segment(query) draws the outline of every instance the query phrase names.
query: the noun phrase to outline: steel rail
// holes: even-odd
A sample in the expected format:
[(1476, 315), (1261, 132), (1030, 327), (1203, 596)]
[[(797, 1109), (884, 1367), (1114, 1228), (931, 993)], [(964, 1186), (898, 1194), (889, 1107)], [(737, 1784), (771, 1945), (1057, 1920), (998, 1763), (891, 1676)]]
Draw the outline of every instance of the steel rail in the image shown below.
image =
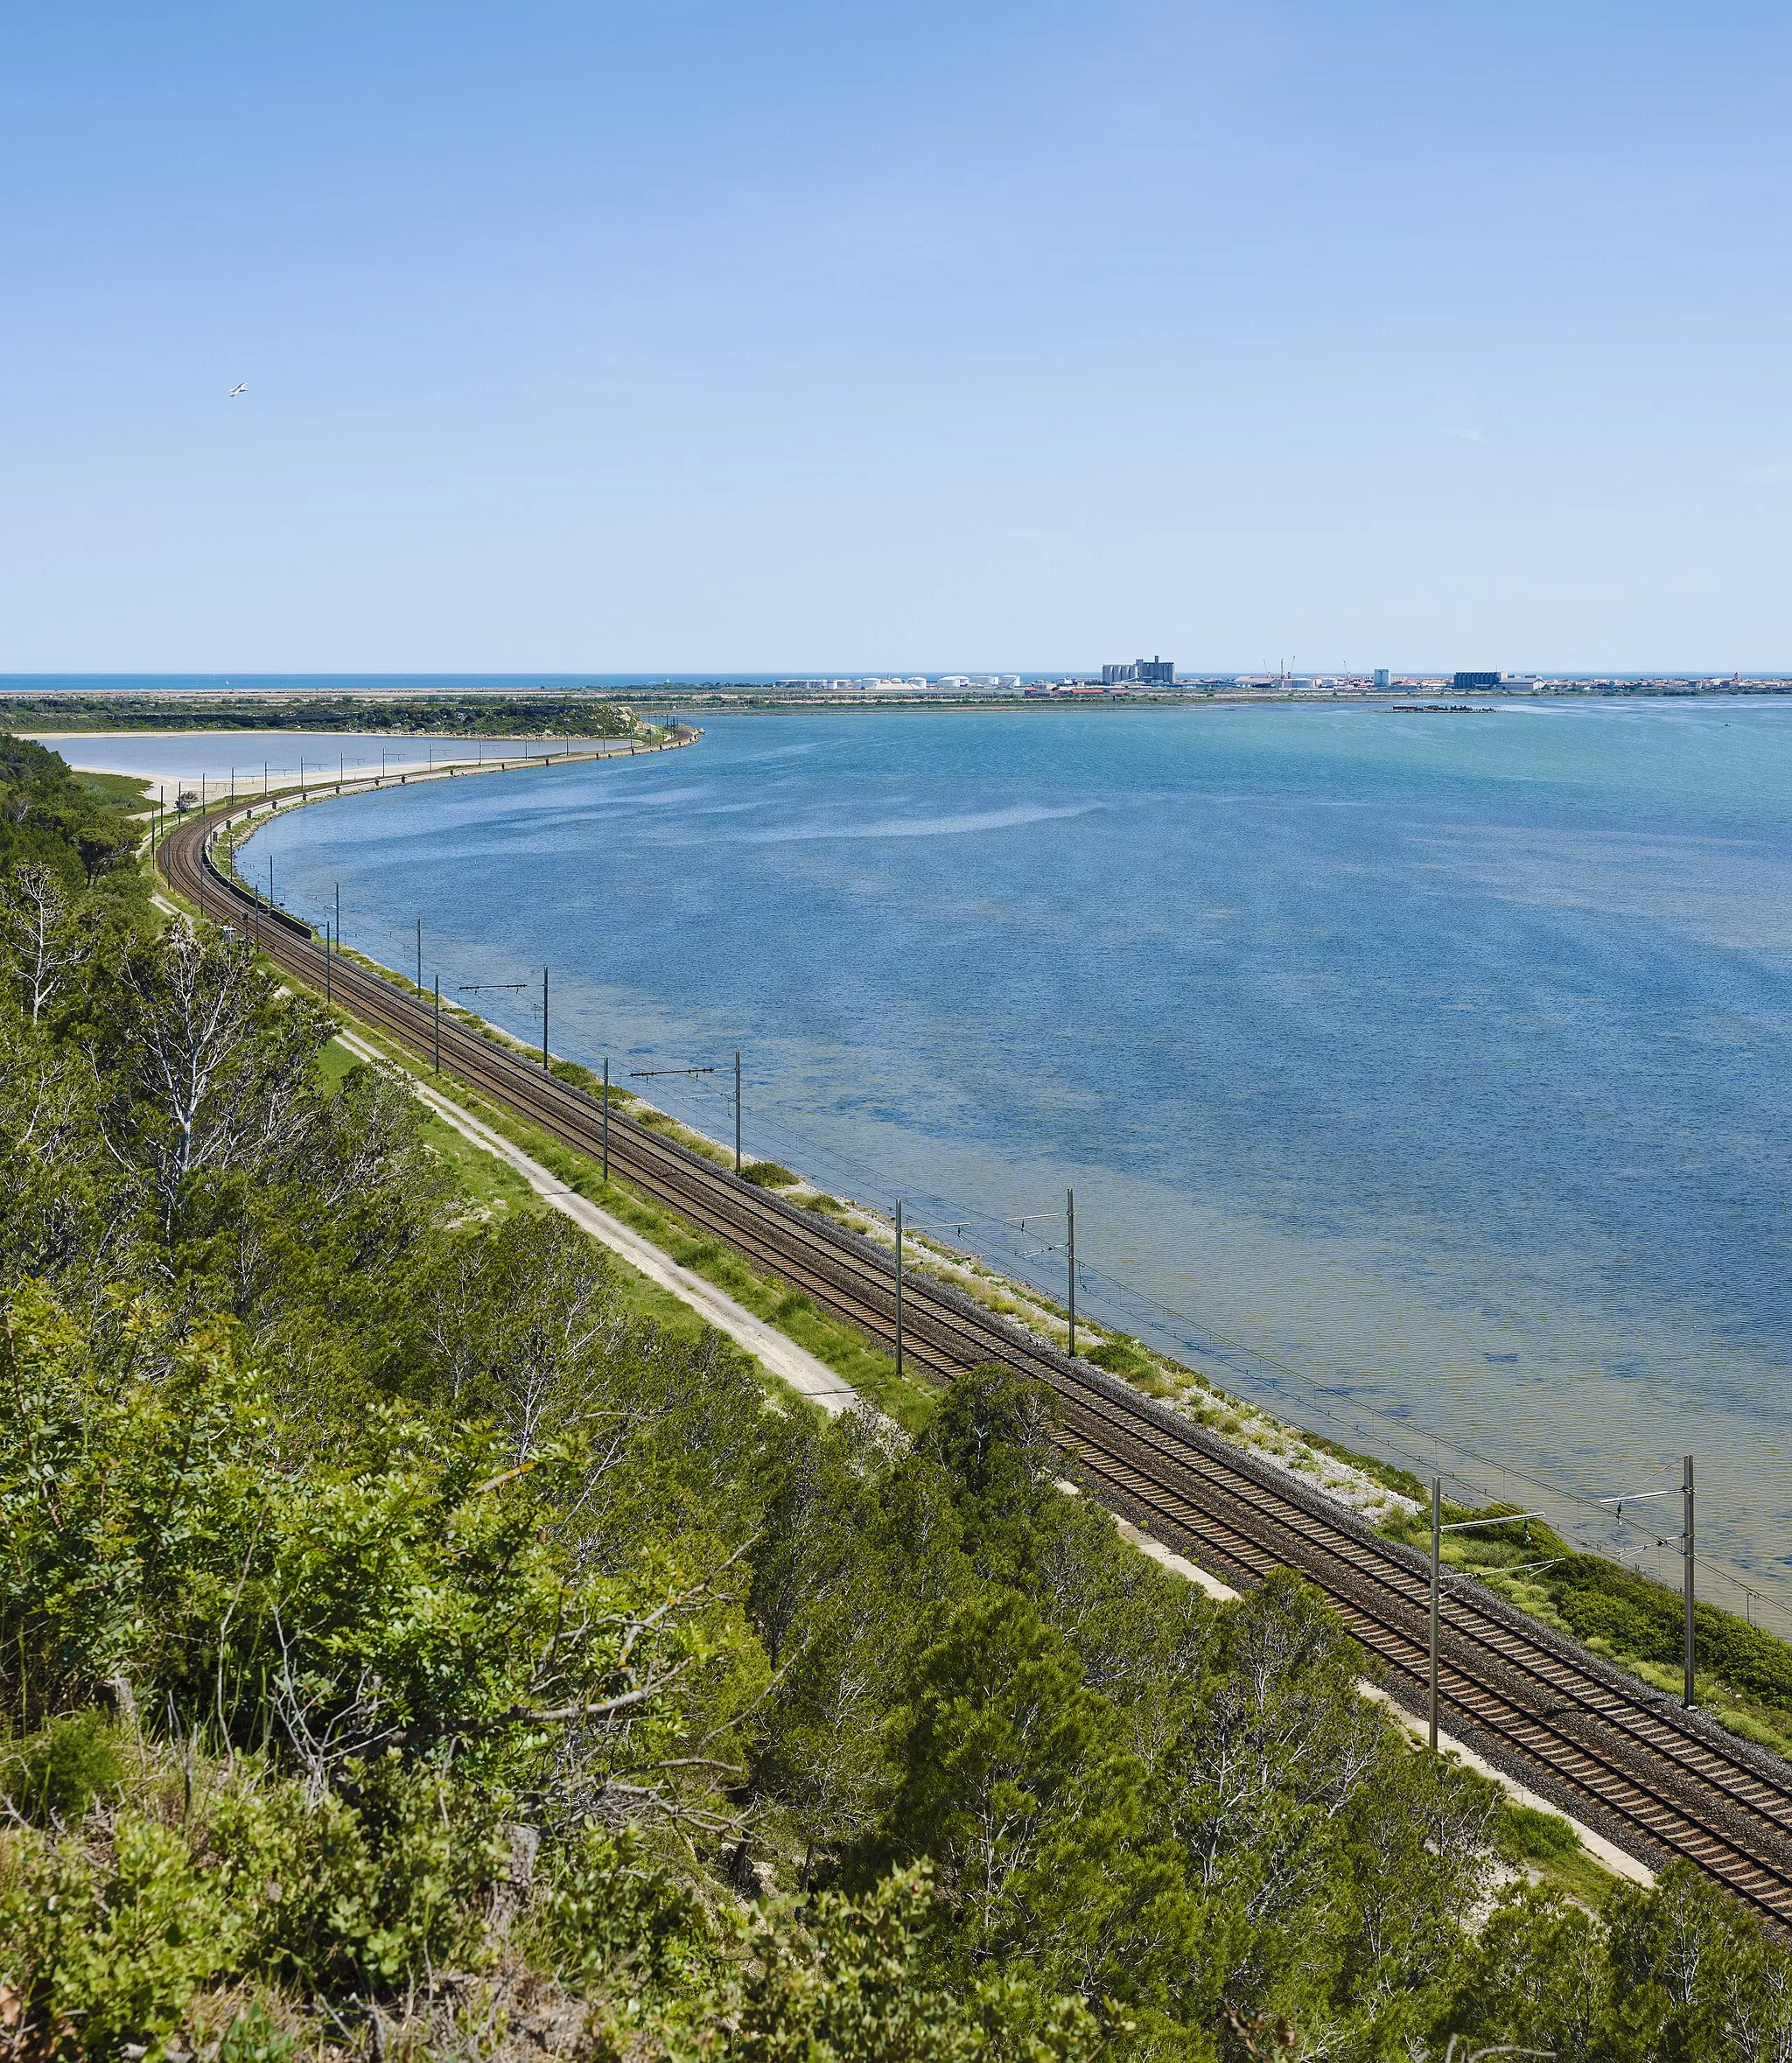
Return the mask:
[[(1440, 1694), (1464, 1723), (1460, 1730), (1494, 1762), (1652, 1859), (1688, 1857), (1768, 1921), (1792, 1927), (1792, 1772), (1520, 1615), (1479, 1585), (1452, 1591), (1446, 1602)], [(992, 1360), (1048, 1385), (1057, 1397), (1064, 1443), (1090, 1489), (1247, 1584), (1290, 1566), (1317, 1584), (1362, 1645), (1390, 1667), (1404, 1703), (1422, 1697), (1427, 1564), (1415, 1551), (1377, 1536), (1351, 1513), (983, 1307), (950, 1285), (909, 1271), (905, 1279), (904, 1346), (919, 1367), (942, 1379)], [(894, 1334), (894, 1273), (892, 1250), (766, 1192), (612, 1108), (609, 1120), (611, 1165), (622, 1178), (883, 1344)], [(443, 1070), (585, 1157), (598, 1153), (602, 1102), (487, 1035), (446, 1019), (439, 1026)], [(254, 899), (212, 864), (208, 847), (225, 811), (188, 819), (160, 840), (156, 858), (171, 886), (246, 931), (255, 920)], [(434, 1030), (428, 1004), (413, 988), (332, 956), (332, 997), (427, 1061)], [(321, 992), (325, 954), (313, 939), (276, 926), (260, 940), (263, 955)]]

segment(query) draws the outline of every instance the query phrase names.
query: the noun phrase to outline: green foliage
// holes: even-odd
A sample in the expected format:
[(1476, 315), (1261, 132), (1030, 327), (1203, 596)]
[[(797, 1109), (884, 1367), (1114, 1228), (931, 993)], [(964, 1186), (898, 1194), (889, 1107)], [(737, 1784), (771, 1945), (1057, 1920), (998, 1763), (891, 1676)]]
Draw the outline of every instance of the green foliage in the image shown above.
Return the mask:
[[(1552, 1601), (1568, 1626), (1580, 1640), (1600, 1639), (1615, 1654), (1661, 1663), (1678, 1663), (1683, 1654), (1684, 1605), (1679, 1594), (1633, 1571), (1591, 1556), (1575, 1556), (1550, 1572)], [(1792, 1647), (1734, 1615), (1703, 1603), (1695, 1606), (1695, 1640), (1699, 1666), (1729, 1684), (1785, 1712), (1792, 1713)]]
[(468, 738), (620, 738), (631, 734), (626, 710), (589, 690), (528, 696), (429, 695), (384, 699), (358, 696), (209, 697), (200, 703), (183, 696), (125, 695), (91, 696), (66, 694), (14, 699), (15, 717), (31, 728), (76, 731), (98, 730), (372, 731)]
[(1577, 1853), (1580, 1838), (1567, 1821), (1550, 1812), (1508, 1802), (1502, 1809), (1495, 1836), (1499, 1853), (1508, 1861), (1554, 1862)]
[(562, 1542), (603, 1485), (578, 1438), (524, 1451), (491, 1428), (453, 1429), (388, 1405), (339, 1430), (330, 1447), (296, 1454), (281, 1436), (266, 1384), (217, 1333), (176, 1339), (153, 1308), (134, 1310), (108, 1355), (69, 1317), (26, 1291), (7, 1314), (0, 1395), (0, 1520), (10, 1545), (0, 1591), (0, 1696), (18, 1713), (122, 1680), (144, 1708), (248, 1750), (277, 1735), (286, 1757), (321, 1787), (338, 1762), (395, 1748), (405, 1762), (454, 1763), (550, 1810), (588, 1809), (614, 1784), (669, 1803), (693, 1699), (721, 1741), (730, 1708), (752, 1691), (758, 1668), (738, 1612), (715, 1584), (722, 1549), (700, 1533), (653, 1538), (623, 1567), (570, 1559)]
[(124, 1773), (124, 1759), (107, 1714), (89, 1710), (61, 1717), (0, 1755), (0, 1794), (16, 1813), (38, 1826), (79, 1821), (97, 1799), (116, 1788)]
[[(207, 1988), (248, 1974), (314, 1987), (387, 1990), (424, 1963), (478, 1954), (481, 1935), (478, 1908), (494, 1878), (494, 1850), (486, 1813), (462, 1788), (388, 1765), (349, 1769), (343, 1785), (313, 1798), (300, 1781), (269, 1781), (248, 1766), (209, 1795), (192, 1799), (190, 1787), (146, 1783), (104, 1829), (80, 1838), (16, 1832), (0, 1836), (0, 1983), (18, 1999), (38, 2055), (107, 2053), (128, 2040), (164, 2042), (187, 2024), (196, 1998)], [(252, 2019), (235, 2037), (242, 2053), (284, 2053), (278, 2038)]]
[(60, 755), (32, 741), (0, 731), (0, 874), (26, 864), (46, 869), (73, 894), (102, 885), (130, 892), (138, 885), (132, 857), (141, 832), (118, 799), (98, 791), (72, 773)]
[[(543, 2000), (590, 2060), (1233, 2059), (1284, 2051), (1378, 2063), (1506, 2039), (1600, 2063), (1785, 2055), (1792, 1967), (1699, 1878), (1613, 1894), (1603, 1920), (1528, 1885), (1491, 1899), (1499, 1859), (1578, 1883), (1572, 1832), (1410, 1745), (1359, 1692), (1364, 1661), (1316, 1594), (1290, 1576), (1222, 1608), (1131, 1550), (1094, 1501), (1068, 1490), (1047, 1399), (998, 1368), (972, 1369), (901, 1429), (865, 1408), (831, 1423), (769, 1402), (739, 1355), (692, 1326), (654, 1324), (609, 1257), (551, 1213), (472, 1218), (401, 1083), (332, 1049), (330, 1020), (206, 927), (149, 934), (46, 868), (13, 871), (0, 918), (0, 2033), (24, 2063), (193, 2051), (260, 2063), (330, 2046), (374, 2046), (430, 2052), (438, 1973), (457, 1970), (522, 2025)], [(615, 1185), (612, 1207), (875, 1387), (888, 1367), (809, 1304)], [(1562, 1594), (1639, 1640), (1656, 1602), (1570, 1572)]]
[(937, 1951), (952, 1922), (925, 1866), (886, 1876), (860, 1899), (828, 1891), (808, 1901), (774, 1899), (756, 1907), (707, 1907), (631, 1841), (589, 1834), (538, 1901), (527, 1939), (530, 1953), (594, 2003), (585, 2049), (595, 2060), (666, 2059), (701, 2053), (718, 2026), (730, 2030), (728, 2053), (763, 2063), (832, 2063), (855, 2058), (871, 2063), (1074, 2063), (1102, 2053), (1099, 2025), (1080, 2000), (1045, 1995), (1014, 1975), (989, 1971), (965, 1983), (946, 1971)]
[[(604, 1089), (602, 1075), (578, 1063), (554, 1058), (550, 1062), (550, 1072), (555, 1078), (602, 1099)], [(621, 1092), (612, 1090), (612, 1101), (620, 1100)]]
[(740, 1169), (743, 1178), (759, 1186), (774, 1189), (793, 1186), (798, 1184), (802, 1178), (775, 1161), (750, 1161)]
[(298, 2037), (276, 2026), (259, 2002), (233, 2019), (220, 2038), (214, 2063), (289, 2063), (298, 2046)]
[(875, 2057), (881, 2063), (966, 2063), (998, 2057), (1032, 2063), (1070, 2063), (1101, 2053), (1101, 2029), (1086, 2005), (1074, 1997), (1044, 1996), (1016, 1974), (986, 1970), (967, 1983), (943, 1976), (935, 1945), (945, 1921), (923, 1870), (892, 1873), (859, 1900), (824, 1892), (795, 1926), (762, 1925), (752, 1931), (752, 1955), (740, 1990), (738, 2031), (731, 2046), (745, 2063), (823, 2063), (823, 2060)]
[[(1680, 1591), (1605, 1558), (1578, 1552), (1544, 1522), (1531, 1521), (1522, 1547), (1500, 1532), (1460, 1536), (1446, 1552), (1497, 1583), (1503, 1564), (1542, 1560), (1549, 1565), (1526, 1577), (1527, 1604), (1541, 1596), (1555, 1620), (1581, 1640), (1623, 1662), (1678, 1669), (1684, 1654), (1684, 1601)], [(1771, 1715), (1782, 1734), (1792, 1730), (1792, 1645), (1735, 1615), (1701, 1601), (1695, 1605), (1695, 1649), (1699, 1673)], [(1423, 1543), (1428, 1520), (1421, 1514), (1385, 1528), (1392, 1535)], [(1494, 1506), (1474, 1514), (1450, 1507), (1449, 1518), (1488, 1516), (1514, 1507)]]
[(1133, 1348), (1118, 1340), (1109, 1340), (1088, 1352), (1084, 1357), (1097, 1366), (1126, 1380), (1138, 1381), (1145, 1380), (1156, 1374), (1152, 1361)]

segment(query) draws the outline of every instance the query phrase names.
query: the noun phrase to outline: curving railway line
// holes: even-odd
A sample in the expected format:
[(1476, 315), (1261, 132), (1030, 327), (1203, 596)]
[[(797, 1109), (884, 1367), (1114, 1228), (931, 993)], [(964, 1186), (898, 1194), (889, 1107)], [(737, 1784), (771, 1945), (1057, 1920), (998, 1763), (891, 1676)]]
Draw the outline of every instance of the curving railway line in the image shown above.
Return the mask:
[[(1792, 1932), (1792, 1769), (1516, 1612), (1480, 1585), (1467, 1580), (1446, 1586), (1441, 1610), (1438, 1689), (1448, 1726), (1489, 1760), (1649, 1863), (1690, 1859), (1775, 1928)], [(977, 1363), (998, 1362), (1048, 1387), (1056, 1397), (1062, 1444), (1088, 1491), (1204, 1564), (1248, 1585), (1289, 1567), (1321, 1589), (1404, 1704), (1422, 1710), (1427, 1658), (1428, 1566), (1418, 1552), (1376, 1535), (1356, 1515), (980, 1305), (951, 1285), (909, 1272), (904, 1282), (905, 1354), (942, 1381)], [(894, 1339), (893, 1256), (877, 1244), (769, 1193), (612, 1110), (608, 1149), (616, 1175), (882, 1344)], [(443, 1070), (583, 1155), (601, 1150), (601, 1102), (496, 1041), (444, 1018), (439, 1038)], [(298, 920), (274, 921), (212, 864), (209, 845), (227, 811), (187, 819), (160, 841), (156, 862), (169, 884), (211, 917), (256, 934), (265, 955), (311, 988), (324, 989), (324, 949)], [(426, 1060), (431, 1053), (432, 1013), (414, 994), (340, 958), (330, 968), (331, 991), (342, 1006)]]

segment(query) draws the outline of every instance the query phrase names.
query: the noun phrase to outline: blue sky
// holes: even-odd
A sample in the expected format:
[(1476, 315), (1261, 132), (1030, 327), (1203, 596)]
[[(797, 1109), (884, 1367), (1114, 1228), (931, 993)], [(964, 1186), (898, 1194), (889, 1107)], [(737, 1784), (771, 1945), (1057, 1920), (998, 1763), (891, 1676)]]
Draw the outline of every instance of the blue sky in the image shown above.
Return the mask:
[(1782, 5), (1386, 3), (832, 4), (698, 0), (150, 6), (17, 0), (0, 11), (0, 670), (1065, 668), (1161, 650), (1186, 666), (1791, 667), (1792, 356), (1788, 348), (1792, 11)]

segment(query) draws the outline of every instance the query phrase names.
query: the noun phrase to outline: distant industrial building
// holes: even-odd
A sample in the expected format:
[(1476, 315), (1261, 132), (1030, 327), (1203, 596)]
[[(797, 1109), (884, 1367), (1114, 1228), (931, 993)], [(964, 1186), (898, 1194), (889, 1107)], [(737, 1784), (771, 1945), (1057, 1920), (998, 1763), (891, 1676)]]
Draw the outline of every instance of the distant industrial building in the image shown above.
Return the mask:
[(1452, 685), (1457, 691), (1483, 691), (1502, 689), (1507, 692), (1535, 691), (1539, 685), (1538, 676), (1533, 674), (1484, 672), (1458, 672), (1453, 676)]
[(1110, 686), (1125, 684), (1169, 686), (1174, 683), (1174, 663), (1155, 657), (1149, 661), (1142, 659), (1129, 664), (1104, 664), (1102, 670), (1102, 685)]
[(1390, 669), (1386, 668), (1377, 668), (1373, 670), (1373, 688), (1378, 690), (1387, 689), (1390, 686)]

